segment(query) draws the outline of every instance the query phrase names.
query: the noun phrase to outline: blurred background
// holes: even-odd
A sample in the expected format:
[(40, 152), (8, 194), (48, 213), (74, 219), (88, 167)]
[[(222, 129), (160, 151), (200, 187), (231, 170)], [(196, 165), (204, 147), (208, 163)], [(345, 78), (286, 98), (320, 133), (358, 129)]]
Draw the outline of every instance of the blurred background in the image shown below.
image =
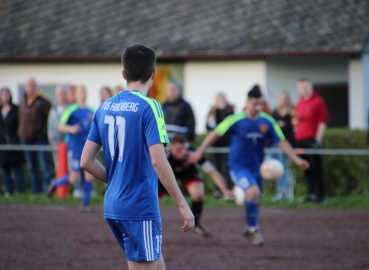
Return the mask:
[[(191, 105), (195, 115), (197, 135), (205, 133), (207, 116), (218, 92), (224, 92), (229, 103), (235, 106), (235, 112), (240, 112), (243, 108), (247, 92), (257, 83), (264, 93), (271, 109), (276, 106), (278, 93), (284, 90), (289, 93), (293, 104), (297, 102), (299, 95), (295, 84), (300, 77), (308, 77), (327, 104), (329, 115), (328, 127), (342, 127), (344, 131), (328, 130), (325, 140), (327, 148), (366, 148), (365, 137), (368, 124), (369, 90), (369, 0), (272, 0), (268, 1), (250, 0), (235, 1), (212, 0), (141, 1), (129, 0), (84, 1), (2, 0), (0, 6), (0, 85), (9, 87), (16, 105), (22, 100), (26, 82), (30, 78), (35, 78), (38, 87), (55, 106), (55, 89), (59, 84), (85, 85), (88, 92), (88, 104), (97, 109), (100, 104), (100, 90), (104, 85), (112, 89), (118, 86), (124, 87), (120, 57), (125, 48), (134, 43), (141, 43), (156, 49), (158, 75), (149, 94), (162, 103), (166, 100), (165, 89), (168, 82), (175, 82), (182, 90), (183, 96)], [(367, 170), (366, 162), (361, 158), (359, 163)], [(330, 166), (343, 163), (341, 159)], [(349, 131), (353, 129), (358, 129), (354, 135)], [(350, 181), (347, 172), (344, 179)], [(338, 144), (329, 147), (329, 142)], [(337, 174), (330, 177), (337, 179)]]
[(27, 79), (31, 77), (37, 81), (39, 87), (51, 100), (55, 101), (54, 89), (59, 84), (85, 85), (88, 91), (88, 103), (96, 108), (100, 105), (99, 91), (102, 86), (113, 87), (126, 84), (121, 75), (120, 55), (126, 47), (134, 43), (141, 43), (152, 47), (157, 51), (159, 73), (150, 94), (161, 102), (165, 100), (164, 89), (168, 81), (176, 82), (183, 90), (183, 95), (192, 106), (197, 120), (196, 133), (205, 133), (205, 122), (209, 107), (217, 92), (222, 91), (226, 94), (229, 102), (235, 105), (237, 112), (242, 109), (247, 91), (255, 84), (259, 84), (264, 92), (271, 107), (276, 106), (277, 94), (284, 89), (291, 94), (293, 103), (299, 98), (295, 82), (301, 77), (309, 77), (326, 102), (329, 110), (330, 118), (329, 125), (362, 129), (367, 127), (367, 112), (369, 108), (369, 2), (365, 0), (291, 0), (197, 1), (136, 1), (132, 0), (80, 1), (16, 1), (5, 0), (0, 3), (0, 85), (10, 87), (15, 102), (19, 102)]

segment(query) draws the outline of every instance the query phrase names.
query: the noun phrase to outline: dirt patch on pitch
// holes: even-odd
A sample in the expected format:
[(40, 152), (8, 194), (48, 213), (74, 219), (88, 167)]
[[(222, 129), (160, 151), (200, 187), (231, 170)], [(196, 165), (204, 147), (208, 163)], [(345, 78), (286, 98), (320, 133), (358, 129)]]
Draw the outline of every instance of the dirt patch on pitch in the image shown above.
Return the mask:
[[(177, 209), (162, 209), (163, 229), (163, 253), (166, 263), (167, 269), (324, 269), (369, 269), (369, 212), (329, 211), (307, 211), (262, 209), (260, 219), (261, 229), (266, 241), (265, 247), (254, 247), (241, 234), (244, 223), (243, 210), (220, 210), (204, 209), (203, 224), (212, 232), (212, 237), (205, 239), (193, 233), (180, 233), (181, 223)], [(110, 269), (127, 269), (123, 254), (103, 217), (102, 208), (93, 213), (80, 214), (76, 207), (67, 207), (0, 205), (0, 269)]]

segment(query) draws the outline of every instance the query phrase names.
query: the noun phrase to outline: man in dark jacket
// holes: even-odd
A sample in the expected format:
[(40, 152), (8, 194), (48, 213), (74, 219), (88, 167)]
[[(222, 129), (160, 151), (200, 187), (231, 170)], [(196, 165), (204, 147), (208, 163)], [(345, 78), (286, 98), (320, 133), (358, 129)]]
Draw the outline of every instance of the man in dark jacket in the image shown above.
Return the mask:
[[(50, 103), (37, 88), (36, 83), (34, 79), (29, 79), (26, 85), (26, 94), (19, 106), (19, 125), (18, 134), (22, 144), (25, 145), (48, 145), (47, 128), (47, 123), (49, 111), (51, 107)], [(31, 179), (31, 188), (33, 193), (39, 193), (42, 191), (40, 185), (37, 171), (36, 152), (38, 157), (43, 177), (43, 190), (45, 191), (51, 180), (51, 176), (50, 165), (47, 152), (43, 151), (25, 151), (25, 156)]]
[(164, 114), (164, 118), (166, 123), (166, 127), (169, 138), (173, 137), (176, 134), (181, 134), (185, 136), (190, 142), (193, 142), (195, 138), (195, 119), (193, 111), (189, 103), (184, 100), (181, 95), (181, 91), (178, 86), (174, 83), (171, 82), (167, 84), (166, 91), (167, 100), (162, 106)]

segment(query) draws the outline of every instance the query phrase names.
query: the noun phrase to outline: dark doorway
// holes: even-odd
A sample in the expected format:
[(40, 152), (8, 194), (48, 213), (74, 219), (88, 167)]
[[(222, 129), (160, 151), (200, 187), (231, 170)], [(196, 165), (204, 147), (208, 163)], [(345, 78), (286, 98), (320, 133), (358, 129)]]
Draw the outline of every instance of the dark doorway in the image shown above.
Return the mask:
[(328, 126), (333, 127), (347, 127), (349, 119), (348, 114), (349, 113), (348, 106), (348, 84), (314, 84), (314, 89), (318, 91), (318, 92), (322, 97), (326, 103), (328, 109), (329, 115), (329, 119)]

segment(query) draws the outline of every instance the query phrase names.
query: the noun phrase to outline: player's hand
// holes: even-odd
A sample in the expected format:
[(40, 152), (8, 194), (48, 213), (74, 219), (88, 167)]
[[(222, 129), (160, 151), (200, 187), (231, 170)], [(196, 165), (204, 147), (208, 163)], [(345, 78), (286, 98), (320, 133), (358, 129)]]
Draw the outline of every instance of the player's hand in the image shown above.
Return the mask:
[(235, 199), (234, 194), (232, 190), (227, 189), (222, 192), (223, 193), (223, 197), (224, 196), (232, 200), (233, 200)]
[(193, 228), (194, 226), (194, 216), (191, 211), (187, 203), (184, 206), (180, 207), (179, 208), (180, 213), (184, 220), (184, 224), (181, 229), (183, 231), (181, 232), (186, 232)]
[(70, 127), (70, 132), (71, 134), (75, 134), (79, 133), (81, 129), (79, 125), (80, 124), (76, 124)]
[(197, 151), (193, 152), (190, 152), (186, 161), (186, 164), (190, 165), (193, 164), (197, 163), (201, 158), (203, 156)]
[(310, 166), (309, 162), (303, 159), (298, 157), (295, 162), (295, 164), (302, 168), (304, 170), (308, 169)]

